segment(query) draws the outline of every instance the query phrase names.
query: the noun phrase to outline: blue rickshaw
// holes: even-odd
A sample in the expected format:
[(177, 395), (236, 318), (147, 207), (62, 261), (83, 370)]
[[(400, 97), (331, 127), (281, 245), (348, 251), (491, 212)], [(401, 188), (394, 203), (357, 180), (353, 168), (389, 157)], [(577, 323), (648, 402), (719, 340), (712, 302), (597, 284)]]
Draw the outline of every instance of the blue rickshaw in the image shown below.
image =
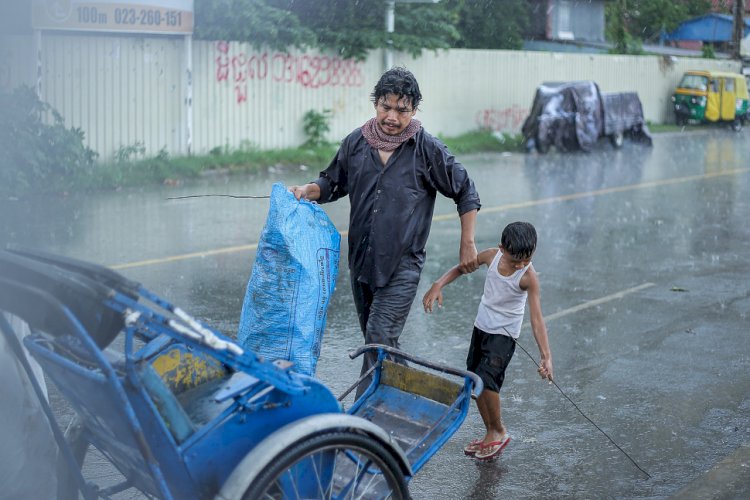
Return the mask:
[[(293, 498), (409, 498), (408, 482), (462, 424), (473, 396), (482, 391), (482, 382), (475, 374), (433, 363), (385, 346), (367, 345), (349, 354), (353, 358), (374, 349), (378, 357), (368, 389), (346, 412), (340, 402), (364, 377), (338, 399), (319, 380), (295, 372), (287, 360), (265, 360), (136, 283), (105, 267), (29, 249), (11, 248), (0, 250), (0, 309), (27, 321), (32, 331), (22, 342), (70, 407), (73, 416), (63, 432), (60, 411), (49, 406), (39, 387), (35, 387), (59, 447), (58, 498), (106, 498), (131, 488), (151, 498), (283, 499)], [(94, 482), (81, 467), (90, 453), (96, 453), (118, 472), (117, 481)], [(0, 329), (30, 374), (27, 359), (7, 320), (0, 313)]]

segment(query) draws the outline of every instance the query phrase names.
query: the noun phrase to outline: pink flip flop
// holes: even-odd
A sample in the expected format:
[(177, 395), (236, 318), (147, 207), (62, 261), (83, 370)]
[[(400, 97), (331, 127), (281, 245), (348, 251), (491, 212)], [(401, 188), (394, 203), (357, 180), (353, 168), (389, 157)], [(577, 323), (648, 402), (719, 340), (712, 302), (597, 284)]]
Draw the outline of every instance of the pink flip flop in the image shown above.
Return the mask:
[(510, 435), (507, 434), (502, 440), (489, 443), (481, 447), (481, 449), (474, 454), (474, 458), (481, 461), (490, 461), (498, 457), (505, 447), (507, 446), (511, 439)]
[(482, 449), (482, 439), (477, 439), (472, 441), (464, 447), (464, 451), (465, 455), (469, 456), (473, 456)]

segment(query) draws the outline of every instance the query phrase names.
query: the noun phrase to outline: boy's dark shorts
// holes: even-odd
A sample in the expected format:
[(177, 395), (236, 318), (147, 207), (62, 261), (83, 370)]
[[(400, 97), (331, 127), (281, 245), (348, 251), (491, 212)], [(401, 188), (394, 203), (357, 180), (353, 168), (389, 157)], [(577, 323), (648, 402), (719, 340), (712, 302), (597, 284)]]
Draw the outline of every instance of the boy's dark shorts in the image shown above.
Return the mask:
[(515, 342), (511, 337), (501, 334), (489, 334), (475, 327), (474, 328), (467, 358), (467, 370), (475, 373), (483, 380), (484, 388), (498, 393), (503, 384), (507, 367), (515, 351)]

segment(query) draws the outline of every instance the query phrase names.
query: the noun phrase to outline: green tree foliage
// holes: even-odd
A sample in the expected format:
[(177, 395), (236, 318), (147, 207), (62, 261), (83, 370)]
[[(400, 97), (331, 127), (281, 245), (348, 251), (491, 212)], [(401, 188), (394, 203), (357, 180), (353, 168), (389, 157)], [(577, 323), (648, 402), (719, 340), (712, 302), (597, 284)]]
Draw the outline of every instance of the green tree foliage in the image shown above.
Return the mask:
[(607, 38), (615, 44), (618, 51), (622, 49), (623, 40), (629, 37), (639, 40), (653, 42), (657, 40), (662, 31), (668, 32), (677, 28), (680, 23), (691, 18), (706, 14), (710, 11), (711, 4), (710, 0), (618, 0), (613, 2), (608, 2), (606, 8)]
[(606, 36), (614, 45), (610, 52), (618, 54), (640, 54), (643, 52), (642, 47), (642, 43), (640, 39), (631, 35), (628, 29), (628, 21), (631, 16), (627, 8), (628, 0), (618, 0), (612, 3), (607, 7), (607, 21)]
[[(195, 36), (200, 39), (245, 41), (257, 47), (266, 46), (282, 51), (289, 47), (313, 47), (334, 52), (345, 58), (365, 59), (369, 50), (388, 47), (388, 37), (385, 31), (385, 1), (378, 0), (195, 0), (196, 21)], [(404, 51), (416, 56), (424, 49), (433, 50), (451, 47), (460, 36), (455, 26), (458, 19), (453, 9), (446, 4), (409, 4), (397, 3), (392, 46), (396, 51)]]
[(84, 145), (84, 132), (79, 128), (66, 128), (60, 114), (46, 103), (40, 101), (32, 88), (22, 85), (11, 92), (0, 92), (0, 144), (0, 194), (7, 196), (22, 194), (29, 191), (45, 192), (66, 189), (75, 182), (75, 177), (91, 167), (97, 154)]
[[(382, 0), (297, 0), (292, 3), (291, 10), (316, 33), (318, 47), (335, 52), (345, 58), (364, 59), (370, 50), (388, 47), (388, 36), (385, 30), (386, 3)], [(450, 47), (459, 36), (455, 28), (456, 19), (451, 10), (441, 3), (437, 4), (413, 4), (395, 3), (395, 27), (391, 37), (393, 50), (406, 52), (416, 56), (424, 49), (433, 50)]]
[(522, 46), (524, 34), (529, 26), (529, 8), (528, 3), (522, 0), (458, 0), (453, 2), (456, 6), (457, 14), (459, 18), (457, 28), (460, 34), (460, 38), (454, 46), (462, 48), (519, 50)]
[(291, 2), (270, 0), (195, 0), (195, 38), (210, 40), (229, 40), (247, 42), (258, 48), (266, 46), (276, 50), (285, 50), (289, 47), (308, 47), (316, 45), (316, 36), (312, 29), (302, 23), (299, 17), (288, 8)]

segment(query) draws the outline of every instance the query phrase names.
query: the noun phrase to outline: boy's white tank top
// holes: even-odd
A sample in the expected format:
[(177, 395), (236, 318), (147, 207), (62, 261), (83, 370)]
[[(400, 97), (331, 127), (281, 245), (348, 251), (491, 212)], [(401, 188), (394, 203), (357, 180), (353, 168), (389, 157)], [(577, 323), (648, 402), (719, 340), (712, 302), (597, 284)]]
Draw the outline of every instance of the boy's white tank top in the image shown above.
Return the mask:
[(518, 338), (523, 320), (527, 296), (527, 292), (521, 289), (519, 283), (525, 272), (531, 267), (531, 263), (523, 268), (518, 270), (510, 276), (506, 277), (499, 273), (498, 266), (502, 253), (498, 251), (488, 269), (484, 287), (484, 291), (479, 306), (474, 326), (487, 333), (509, 335), (514, 338)]

